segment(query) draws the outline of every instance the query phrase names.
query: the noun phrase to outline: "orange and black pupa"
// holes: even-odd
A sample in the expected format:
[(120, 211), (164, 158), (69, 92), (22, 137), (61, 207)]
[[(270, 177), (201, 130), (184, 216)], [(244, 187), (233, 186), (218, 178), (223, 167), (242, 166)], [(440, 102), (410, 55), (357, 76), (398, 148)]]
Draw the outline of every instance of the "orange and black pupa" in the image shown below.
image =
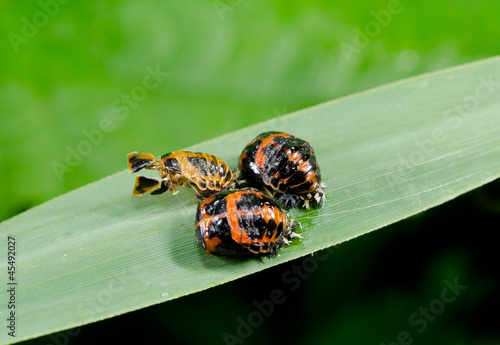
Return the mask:
[(254, 254), (275, 255), (282, 244), (289, 244), (292, 237), (302, 237), (295, 233), (295, 227), (299, 224), (289, 219), (286, 214), (274, 200), (255, 189), (244, 189), (242, 190), (221, 192), (201, 201), (198, 206), (195, 223), (195, 230), (197, 241), (207, 254), (222, 255)]
[(282, 132), (271, 131), (261, 133), (244, 148), (239, 159), (239, 168), (243, 177), (248, 182), (268, 191), (288, 208), (291, 207), (302, 206), (309, 208), (309, 204), (324, 205), (325, 197), (323, 189), (324, 185), (321, 180), (321, 175), (314, 151), (311, 145), (306, 141)]
[(147, 192), (151, 192), (151, 194), (161, 194), (169, 190), (174, 194), (176, 194), (175, 186), (189, 185), (196, 191), (199, 198), (204, 198), (221, 191), (227, 189), (232, 186), (235, 176), (233, 172), (224, 161), (216, 156), (205, 153), (196, 153), (184, 151), (174, 151), (155, 158), (152, 154), (137, 152), (133, 152), (127, 155), (129, 169), (130, 173), (134, 173), (144, 169), (158, 170), (161, 179), (159, 180), (143, 176), (137, 176), (132, 195), (141, 195)]

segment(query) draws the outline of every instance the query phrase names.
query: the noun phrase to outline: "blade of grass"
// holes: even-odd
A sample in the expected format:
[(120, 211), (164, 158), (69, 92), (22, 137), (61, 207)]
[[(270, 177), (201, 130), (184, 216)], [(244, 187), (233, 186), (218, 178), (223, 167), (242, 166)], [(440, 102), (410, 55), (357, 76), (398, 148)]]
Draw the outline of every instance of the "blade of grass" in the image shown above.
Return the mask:
[[(271, 259), (208, 257), (196, 243), (193, 229), (196, 201), (191, 190), (182, 187), (178, 196), (167, 195), (134, 197), (131, 192), (135, 177), (123, 171), (59, 197), (0, 224), (2, 243), (7, 243), (7, 235), (16, 239), (17, 318), (19, 325), (15, 339), (2, 337), (2, 343), (22, 340), (88, 323), (183, 296), (250, 274), (356, 237), (442, 203), (500, 176), (500, 89), (500, 58), (494, 58), (414, 78), (323, 104), (247, 128), (186, 149), (217, 154), (235, 168), (240, 150), (258, 133), (268, 130), (283, 130), (310, 141), (316, 151), (326, 186), (327, 203), (323, 209), (295, 210), (290, 213), (304, 226), (300, 231), (304, 238), (281, 250), (279, 256)], [(7, 272), (6, 261), (0, 262), (0, 272)], [(159, 145), (157, 155), (169, 151)], [(2, 315), (8, 315), (4, 305)]]

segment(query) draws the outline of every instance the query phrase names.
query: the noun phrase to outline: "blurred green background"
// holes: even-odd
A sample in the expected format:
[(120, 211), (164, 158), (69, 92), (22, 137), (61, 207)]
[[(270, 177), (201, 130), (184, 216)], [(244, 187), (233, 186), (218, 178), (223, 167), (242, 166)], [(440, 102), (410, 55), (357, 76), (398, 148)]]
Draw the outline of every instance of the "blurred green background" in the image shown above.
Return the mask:
[[(257, 122), (400, 79), (496, 55), (500, 52), (498, 15), (500, 2), (494, 0), (466, 1), (396, 0), (354, 3), (335, 1), (248, 1), (244, 0), (164, 2), (40, 0), (31, 2), (0, 0), (0, 96), (1, 108), (0, 147), (0, 221), (61, 194), (126, 168), (125, 154), (135, 150), (159, 154), (183, 148)], [(255, 308), (251, 301), (267, 299), (275, 287), (285, 292), (286, 301), (242, 342), (302, 344), (307, 341), (322, 344), (393, 344), (404, 331), (399, 343), (430, 344), (500, 344), (498, 257), (491, 237), (500, 220), (499, 189), (497, 181), (449, 203), (379, 231), (341, 245), (304, 280), (294, 292), (281, 276), (304, 261), (298, 260), (195, 295), (79, 328), (76, 336), (63, 333), (30, 341), (25, 344), (70, 344), (103, 343), (124, 339), (144, 343), (222, 343), (225, 331), (237, 336), (238, 317), (246, 318)], [(468, 288), (424, 327), (409, 324), (409, 316), (439, 299), (446, 279), (466, 284)], [(485, 316), (496, 310), (496, 316)]]

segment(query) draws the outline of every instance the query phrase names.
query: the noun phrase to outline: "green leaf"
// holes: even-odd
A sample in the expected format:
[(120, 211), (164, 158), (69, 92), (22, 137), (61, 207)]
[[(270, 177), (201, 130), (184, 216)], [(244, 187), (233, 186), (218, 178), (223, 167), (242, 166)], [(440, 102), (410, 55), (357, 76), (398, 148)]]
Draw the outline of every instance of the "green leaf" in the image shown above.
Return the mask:
[[(406, 80), (323, 104), (247, 128), (186, 149), (216, 154), (236, 168), (239, 153), (246, 143), (259, 133), (268, 130), (282, 130), (309, 141), (315, 149), (326, 187), (327, 204), (323, 209), (294, 210), (289, 213), (304, 226), (298, 231), (305, 237), (280, 250), (280, 255), (273, 258), (207, 256), (195, 241), (194, 218), (197, 202), (191, 189), (181, 187), (178, 196), (169, 195), (133, 197), (131, 193), (135, 176), (123, 171), (59, 197), (0, 224), (5, 259), (8, 235), (16, 240), (16, 316), (19, 323), (15, 342), (92, 322), (206, 289), (345, 241), (445, 202), (500, 176), (500, 58), (494, 58)], [(0, 270), (5, 275), (7, 263), (2, 259)], [(2, 331), (2, 343), (11, 342), (12, 338), (7, 339)], [(122, 153), (125, 167), (127, 151)]]

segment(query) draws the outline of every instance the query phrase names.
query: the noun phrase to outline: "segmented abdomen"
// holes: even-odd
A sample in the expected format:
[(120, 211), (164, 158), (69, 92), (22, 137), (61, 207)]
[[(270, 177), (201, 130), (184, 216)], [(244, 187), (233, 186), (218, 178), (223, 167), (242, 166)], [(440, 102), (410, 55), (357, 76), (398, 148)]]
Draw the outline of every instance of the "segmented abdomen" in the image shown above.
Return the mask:
[(256, 138), (244, 149), (239, 162), (239, 166), (243, 173), (259, 183), (269, 186), (282, 192), (287, 192), (301, 194), (305, 194), (313, 192), (321, 187), (321, 179), (319, 167), (316, 161), (314, 150), (308, 142), (290, 135), (284, 133), (274, 132), (267, 132), (261, 134)]
[(273, 200), (256, 190), (245, 190), (224, 192), (203, 200), (198, 207), (196, 218), (196, 232), (198, 241), (208, 254), (224, 255), (233, 254), (244, 254), (250, 252), (255, 254), (274, 253), (279, 245), (283, 242), (282, 237), (287, 236), (284, 232), (289, 231), (287, 216)]
[(183, 151), (175, 151), (163, 155), (161, 158), (166, 170), (173, 173), (177, 172), (187, 179), (194, 186), (198, 189), (201, 195), (208, 195), (222, 190), (228, 186), (233, 181), (234, 177), (232, 170), (228, 167), (226, 163), (218, 157), (207, 153), (195, 153)]

